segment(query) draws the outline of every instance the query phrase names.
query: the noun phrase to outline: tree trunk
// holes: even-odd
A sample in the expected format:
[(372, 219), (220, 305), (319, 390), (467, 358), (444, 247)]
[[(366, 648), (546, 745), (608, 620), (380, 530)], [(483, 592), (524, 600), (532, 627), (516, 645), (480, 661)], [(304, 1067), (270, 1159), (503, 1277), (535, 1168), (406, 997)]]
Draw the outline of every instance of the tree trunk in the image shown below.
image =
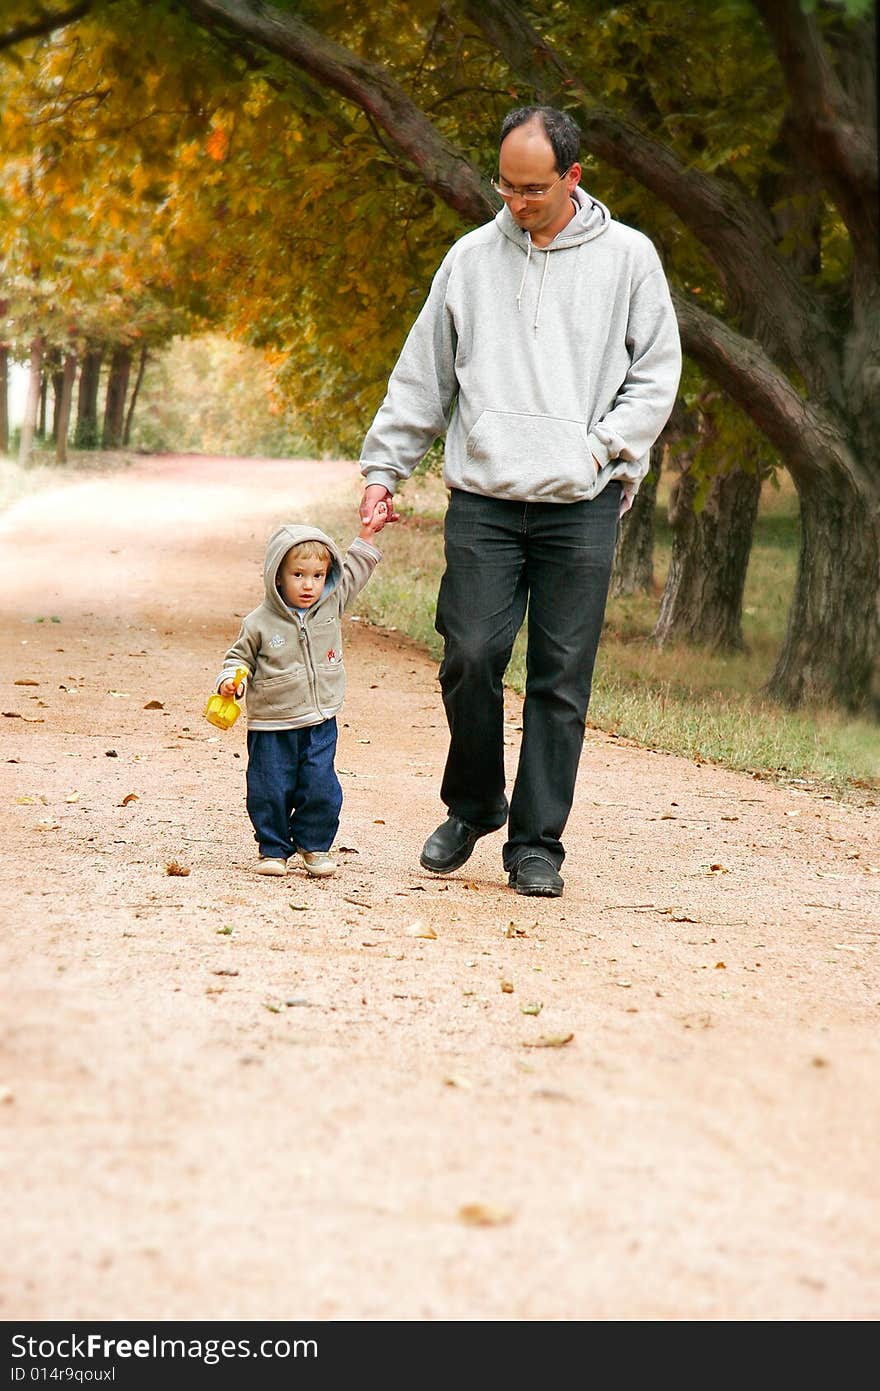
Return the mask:
[(673, 533), (671, 562), (653, 638), (660, 645), (672, 640), (683, 640), (704, 645), (715, 651), (742, 650), (742, 599), (762, 481), (757, 469), (735, 469), (715, 475), (701, 510), (694, 508), (698, 482), (687, 458), (670, 500), (669, 518)]
[(128, 446), (130, 442), (133, 415), (141, 386), (148, 358), (148, 347), (144, 344), (141, 348), (137, 373), (127, 412), (122, 442), (124, 446)]
[(63, 387), (63, 358), (59, 349), (54, 349), (51, 354), (51, 365), (47, 360), (47, 371), (51, 376), (53, 396), (53, 411), (52, 440), (57, 443), (58, 438), (60, 406)]
[(834, 703), (855, 711), (871, 704), (875, 717), (880, 714), (880, 487), (870, 499), (848, 486), (842, 479), (825, 475), (809, 479), (795, 477), (801, 507), (801, 542), (799, 567), (785, 641), (767, 687), (768, 695), (792, 706), (811, 701)]
[(9, 359), (9, 350), (6, 344), (0, 344), (0, 454), (7, 454), (9, 449), (9, 413), (8, 409), (9, 379), (8, 363)]
[(31, 460), (34, 434), (40, 400), (44, 343), (42, 335), (38, 335), (31, 341), (28, 392), (24, 419), (22, 425), (19, 455), (19, 464), (23, 467), (27, 467)]
[(60, 393), (57, 397), (56, 426), (56, 462), (63, 464), (68, 463), (68, 438), (73, 388), (76, 376), (77, 360), (74, 351), (66, 353), (61, 379)]
[(100, 373), (104, 350), (103, 346), (87, 349), (82, 358), (80, 373), (75, 441), (76, 448), (91, 449), (97, 447), (98, 441), (97, 401)]
[(108, 380), (101, 446), (105, 449), (118, 448), (122, 442), (125, 420), (125, 405), (131, 366), (131, 350), (127, 347), (118, 347), (113, 350)]
[(37, 436), (41, 441), (45, 441), (47, 434), (48, 373), (41, 371), (37, 428)]
[(663, 444), (658, 440), (651, 452), (651, 462), (649, 472), (642, 481), (631, 508), (621, 520), (609, 592), (612, 597), (621, 597), (639, 593), (650, 593), (653, 588), (653, 556), (655, 529), (656, 496), (663, 454)]

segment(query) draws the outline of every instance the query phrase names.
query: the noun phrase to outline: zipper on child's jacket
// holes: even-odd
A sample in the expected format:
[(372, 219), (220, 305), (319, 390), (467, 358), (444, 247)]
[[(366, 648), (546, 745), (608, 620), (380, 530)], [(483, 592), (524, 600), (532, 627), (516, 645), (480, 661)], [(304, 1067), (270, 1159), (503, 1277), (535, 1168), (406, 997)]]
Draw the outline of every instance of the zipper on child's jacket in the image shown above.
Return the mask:
[(306, 666), (309, 677), (310, 687), (315, 710), (320, 714), (320, 706), (318, 701), (317, 684), (317, 675), (314, 664), (309, 635), (306, 626), (305, 618), (298, 614), (293, 615), (300, 626), (300, 632), (304, 653), (306, 657)]

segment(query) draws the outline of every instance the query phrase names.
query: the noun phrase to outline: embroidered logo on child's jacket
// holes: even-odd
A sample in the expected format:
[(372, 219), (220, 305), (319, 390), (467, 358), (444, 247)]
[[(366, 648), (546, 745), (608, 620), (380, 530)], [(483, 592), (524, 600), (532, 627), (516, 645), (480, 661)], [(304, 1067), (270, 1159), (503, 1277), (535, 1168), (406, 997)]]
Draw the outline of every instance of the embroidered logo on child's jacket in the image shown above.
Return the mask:
[(330, 664), (337, 664), (341, 662), (341, 654), (337, 654), (335, 650), (331, 648), (327, 653), (327, 662)]
[(273, 648), (278, 648), (286, 644), (286, 640), (284, 636), (276, 633), (269, 641), (269, 646)]

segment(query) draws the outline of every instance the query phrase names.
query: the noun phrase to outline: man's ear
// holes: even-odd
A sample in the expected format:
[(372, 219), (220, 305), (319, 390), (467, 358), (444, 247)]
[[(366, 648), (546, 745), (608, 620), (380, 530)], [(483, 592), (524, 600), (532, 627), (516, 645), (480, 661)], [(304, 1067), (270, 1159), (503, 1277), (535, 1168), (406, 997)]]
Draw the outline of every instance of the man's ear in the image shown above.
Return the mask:
[(582, 172), (582, 165), (576, 161), (571, 167), (569, 171), (569, 182), (568, 187), (570, 193), (579, 184)]

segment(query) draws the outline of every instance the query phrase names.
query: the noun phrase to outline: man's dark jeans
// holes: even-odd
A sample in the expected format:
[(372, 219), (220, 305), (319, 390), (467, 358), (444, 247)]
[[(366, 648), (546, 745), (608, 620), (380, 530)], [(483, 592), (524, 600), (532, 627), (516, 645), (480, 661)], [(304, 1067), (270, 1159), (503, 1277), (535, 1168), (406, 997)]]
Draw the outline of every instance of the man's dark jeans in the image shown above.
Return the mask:
[[(450, 746), (440, 795), (451, 813), (476, 828), (495, 830), (508, 821), (508, 838), (503, 851), (504, 868), (509, 872), (528, 849), (540, 851), (558, 870), (565, 853), (560, 838), (571, 808), (598, 643), (601, 632), (616, 539), (622, 485), (614, 480), (594, 500), (568, 504), (517, 503), (452, 489), (445, 525), (446, 568), (438, 596), (436, 627), (446, 642), (439, 676), (450, 733)], [(527, 679), (519, 764), (509, 808), (505, 792), (503, 717), (503, 676), (528, 605)]]

